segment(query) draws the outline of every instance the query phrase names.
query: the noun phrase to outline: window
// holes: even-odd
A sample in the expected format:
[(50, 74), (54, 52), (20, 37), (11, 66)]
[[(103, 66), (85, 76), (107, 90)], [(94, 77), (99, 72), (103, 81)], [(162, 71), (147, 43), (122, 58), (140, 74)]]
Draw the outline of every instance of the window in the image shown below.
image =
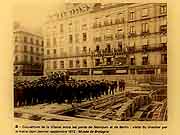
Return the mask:
[(36, 57), (36, 61), (39, 61), (39, 57)]
[(72, 68), (73, 66), (73, 60), (70, 60), (69, 63), (69, 67)]
[(160, 28), (160, 32), (162, 33), (166, 33), (167, 31), (167, 25), (161, 25)]
[(57, 61), (53, 61), (53, 68), (56, 69), (57, 69)]
[(135, 33), (135, 26), (130, 26), (130, 33)]
[(161, 54), (161, 64), (167, 64), (167, 54)]
[(95, 62), (95, 66), (99, 66), (100, 64), (100, 59), (96, 59)]
[(118, 13), (115, 17), (115, 24), (123, 23), (124, 21), (124, 17), (122, 13)]
[(64, 68), (64, 61), (60, 61), (60, 68)]
[(31, 47), (31, 53), (33, 53), (33, 47)]
[(130, 12), (129, 17), (130, 21), (131, 20), (135, 19), (135, 12)]
[(96, 47), (96, 51), (99, 51), (100, 48), (98, 44)]
[(27, 43), (27, 37), (24, 37), (24, 42)]
[(69, 35), (69, 43), (72, 43), (73, 41), (73, 36), (71, 35)]
[(19, 58), (18, 60), (18, 56), (15, 56), (15, 62), (18, 62)]
[(135, 74), (135, 69), (130, 69), (130, 74)]
[(111, 34), (106, 34), (108, 35), (104, 35), (104, 40), (106, 41), (111, 40), (112, 42), (113, 38), (113, 35)]
[(72, 30), (72, 23), (69, 23), (69, 32), (73, 31)]
[(36, 40), (36, 44), (39, 45), (39, 40)]
[(119, 41), (118, 44), (118, 50), (122, 50), (122, 41)]
[(160, 43), (167, 43), (167, 36), (160, 36)]
[(76, 67), (80, 67), (80, 61), (78, 60), (76, 60)]
[(105, 26), (109, 25), (109, 24), (108, 20), (105, 20), (104, 23)]
[(24, 55), (24, 61), (27, 62), (28, 62), (28, 58), (27, 55)]
[(42, 47), (44, 44), (43, 40), (41, 43)]
[(82, 30), (86, 30), (87, 28), (87, 24), (83, 24), (82, 26)]
[(56, 49), (54, 49), (53, 52), (54, 55), (56, 55)]
[(56, 38), (54, 36), (53, 41), (53, 45), (56, 46)]
[(149, 28), (148, 23), (142, 23), (142, 33), (144, 33), (149, 32)]
[(107, 65), (111, 65), (112, 63), (111, 58), (107, 58)]
[(27, 46), (24, 46), (24, 52), (27, 52)]
[(46, 64), (47, 68), (48, 70), (50, 67), (50, 62), (48, 60)]
[(50, 39), (47, 39), (47, 41), (46, 46), (49, 47), (50, 47)]
[(85, 58), (83, 61), (83, 67), (87, 67), (87, 60)]
[(130, 64), (133, 65), (135, 65), (135, 58), (133, 58), (135, 57), (131, 58)]
[(80, 47), (76, 46), (76, 53), (78, 56), (79, 52), (79, 48)]
[(35, 62), (34, 61), (33, 56), (31, 56), (30, 59), (31, 63)]
[(75, 42), (78, 43), (79, 41), (79, 34), (75, 34)]
[(108, 51), (106, 52), (110, 52), (111, 51), (111, 47), (110, 44), (107, 44), (106, 50)]
[(39, 48), (36, 48), (36, 52), (39, 53)]
[(47, 55), (50, 55), (50, 51), (51, 50), (47, 49)]
[(98, 37), (94, 37), (94, 41), (96, 42), (100, 42), (101, 41), (101, 37), (99, 35)]
[(148, 56), (146, 55), (145, 54), (142, 58), (142, 65), (147, 65), (148, 63)]
[(60, 32), (63, 32), (63, 24), (60, 24)]
[(87, 47), (83, 47), (83, 53), (86, 53), (87, 51)]
[(160, 7), (160, 14), (168, 13), (167, 12), (167, 6), (165, 5), (161, 6)]
[(34, 38), (30, 38), (30, 43), (33, 44), (34, 44), (33, 39)]
[(148, 16), (148, 9), (146, 8), (145, 7), (142, 11), (142, 16), (144, 17)]
[(142, 46), (145, 46), (149, 44), (149, 40), (146, 38), (142, 38)]
[(83, 33), (83, 41), (87, 41), (87, 34), (85, 33)]

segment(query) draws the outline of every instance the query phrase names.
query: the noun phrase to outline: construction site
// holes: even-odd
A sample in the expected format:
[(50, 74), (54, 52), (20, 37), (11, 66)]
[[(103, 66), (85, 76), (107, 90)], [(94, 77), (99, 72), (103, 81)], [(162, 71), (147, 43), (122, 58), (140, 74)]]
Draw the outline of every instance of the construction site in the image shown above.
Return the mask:
[(28, 106), (18, 107), (14, 108), (14, 116), (16, 121), (26, 120), (29, 121), (62, 121), (85, 120), (95, 120), (104, 121), (108, 120), (121, 121), (167, 121), (167, 84), (160, 82), (151, 82), (149, 83), (139, 83), (134, 86), (127, 86), (125, 91), (121, 92), (116, 90), (114, 95), (104, 95), (95, 99), (89, 101), (85, 100), (80, 103), (70, 103), (72, 104), (64, 103), (59, 104), (55, 103), (50, 104), (46, 103)]

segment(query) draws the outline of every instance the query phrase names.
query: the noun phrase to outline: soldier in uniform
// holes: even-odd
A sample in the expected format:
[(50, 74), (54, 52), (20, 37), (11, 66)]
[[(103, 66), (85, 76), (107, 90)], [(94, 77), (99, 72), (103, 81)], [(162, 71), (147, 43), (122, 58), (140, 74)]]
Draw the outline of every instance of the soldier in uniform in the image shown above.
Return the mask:
[(119, 80), (119, 91), (122, 91), (122, 80)]
[(122, 83), (122, 89), (124, 92), (125, 88), (125, 80), (123, 80)]
[(111, 81), (110, 86), (110, 94), (114, 95), (114, 83), (115, 82)]

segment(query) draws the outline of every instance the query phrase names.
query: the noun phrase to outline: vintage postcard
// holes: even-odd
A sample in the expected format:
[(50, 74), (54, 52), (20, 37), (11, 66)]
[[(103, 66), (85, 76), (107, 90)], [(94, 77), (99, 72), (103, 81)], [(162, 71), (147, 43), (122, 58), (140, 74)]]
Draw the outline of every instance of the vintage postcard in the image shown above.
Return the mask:
[(12, 20), (13, 70), (13, 104), (14, 134), (71, 134), (102, 134), (106, 135), (113, 134), (148, 134), (146, 135), (161, 134), (166, 135), (168, 126), (168, 89), (168, 43), (168, 5), (166, 1), (146, 2), (97, 1), (89, 2), (78, 1), (74, 2), (68, 1), (46, 1), (42, 2), (17, 2), (12, 5), (12, 12), (13, 16)]

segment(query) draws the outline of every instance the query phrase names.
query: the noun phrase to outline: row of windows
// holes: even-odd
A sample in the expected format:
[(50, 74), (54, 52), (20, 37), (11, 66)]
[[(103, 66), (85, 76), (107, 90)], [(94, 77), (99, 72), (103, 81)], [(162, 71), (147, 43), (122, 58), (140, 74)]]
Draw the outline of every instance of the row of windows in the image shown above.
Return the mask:
[[(112, 48), (110, 43), (107, 43), (106, 46), (105, 51), (108, 52), (113, 51), (111, 50), (118, 51), (122, 50), (124, 45), (122, 41), (119, 41), (117, 44), (117, 48)], [(89, 51), (90, 53), (90, 47), (88, 51), (88, 49), (85, 45), (83, 48), (82, 46), (82, 50), (80, 53), (79, 47), (76, 47), (76, 54), (83, 53), (87, 53)], [(46, 54), (49, 55), (57, 55), (57, 49), (54, 49), (50, 51), (50, 49), (47, 49), (47, 50)], [(141, 48), (144, 48), (144, 46), (148, 47), (149, 43), (149, 40), (146, 38), (142, 40), (142, 44)], [(165, 44), (167, 44), (167, 37), (165, 36), (161, 36), (160, 41), (160, 43)], [(129, 47), (134, 47), (136, 46), (135, 41), (131, 41), (133, 42), (129, 42)], [(100, 51), (101, 47), (101, 45), (97, 44), (95, 50), (96, 51)], [(64, 49), (61, 48), (60, 51), (61, 55), (62, 54), (64, 53)], [(70, 49), (69, 50), (72, 54), (72, 49)]]
[[(142, 23), (141, 28), (141, 33), (149, 33), (150, 31), (149, 32), (150, 26), (148, 23)], [(167, 30), (167, 25), (166, 24), (164, 25), (160, 25), (159, 28), (159, 32), (164, 32), (162, 31), (166, 32)], [(136, 26), (132, 25), (129, 27), (129, 33), (136, 33)]]
[[(76, 52), (77, 54), (82, 53), (87, 53), (89, 51), (90, 53), (90, 47), (88, 51), (88, 48), (85, 46), (83, 46), (81, 51), (80, 49), (77, 45), (76, 50)], [(59, 50), (56, 49), (54, 49), (50, 50), (52, 49), (47, 49), (47, 50), (46, 54), (49, 55), (54, 54), (52, 55), (57, 55), (57, 51)], [(64, 53), (64, 49), (62, 48), (58, 51), (60, 51), (60, 54), (63, 54)], [(72, 49), (70, 46), (69, 50), (72, 54)]]
[[(63, 61), (53, 61), (52, 64), (53, 69), (57, 69), (58, 67), (59, 64), (59, 68), (64, 68), (65, 64), (65, 62)], [(80, 68), (80, 60), (72, 61), (74, 60), (69, 60), (69, 68), (74, 68), (72, 67)], [(85, 59), (82, 60), (82, 65), (83, 67), (87, 67), (87, 60)], [(50, 68), (50, 64), (52, 63), (48, 62), (47, 63), (47, 68), (49, 69)]]
[[(137, 64), (135, 62), (135, 56), (131, 56), (133, 57), (130, 57), (129, 63), (128, 60), (126, 57), (118, 58), (116, 58), (112, 60), (112, 58), (106, 58), (106, 64), (104, 60), (102, 61), (98, 58), (99, 59), (95, 59), (95, 66), (100, 66), (101, 64), (106, 65), (126, 65), (128, 64), (133, 65)], [(141, 63), (142, 65), (146, 65), (150, 64), (150, 61), (148, 55), (144, 54), (142, 58), (142, 62)], [(167, 54), (161, 54), (161, 64), (167, 64)]]
[[(72, 32), (73, 26), (72, 22), (71, 24), (70, 22), (68, 25), (68, 28), (69, 32)], [(59, 29), (60, 33), (63, 33), (64, 31), (64, 25), (62, 24), (60, 24), (60, 28)], [(81, 30), (87, 30), (87, 24), (83, 24), (81, 27)], [(76, 22), (75, 24), (76, 25), (75, 28), (77, 29), (78, 28)], [(55, 29), (56, 31), (56, 26)]]
[(36, 56), (35, 58), (35, 56), (31, 56), (29, 57), (26, 55), (22, 56), (15, 56), (15, 62), (22, 62), (22, 61), (26, 63), (27, 62), (31, 62), (32, 63), (37, 62), (41, 62), (41, 57)]
[[(146, 8), (142, 9), (141, 15), (142, 17), (146, 17), (150, 15), (150, 10), (151, 9)], [(160, 12), (160, 14), (166, 14), (167, 12), (167, 6), (165, 5), (161, 5), (159, 10)], [(132, 11), (130, 12), (129, 13), (129, 20), (133, 20), (136, 19), (135, 12), (136, 11)]]
[[(96, 19), (96, 20), (93, 26), (95, 28), (100, 27), (104, 25), (105, 26), (115, 24), (124, 23), (125, 21), (122, 13), (121, 13), (116, 17), (118, 18), (114, 18), (114, 19), (106, 17), (107, 19), (103, 21), (105, 22), (100, 21), (100, 19)], [(150, 15), (150, 9), (146, 8), (143, 8), (141, 14), (142, 17), (146, 17)], [(167, 7), (166, 5), (162, 5), (161, 7), (160, 5), (160, 14), (165, 14), (167, 11)], [(136, 12), (135, 11), (131, 11), (128, 16), (129, 18), (129, 20), (135, 20), (136, 16), (135, 15)]]
[[(82, 33), (82, 40), (83, 42), (87, 41), (87, 33)], [(75, 42), (78, 43), (80, 42), (79, 37), (80, 39), (80, 35), (79, 34), (75, 34)], [(57, 38), (54, 37), (52, 40), (52, 44), (53, 46), (57, 46)], [(68, 38), (69, 38), (68, 41), (69, 39), (69, 43), (73, 43), (74, 38), (72, 34), (70, 34)], [(47, 47), (50, 47), (51, 46), (51, 42), (50, 39), (47, 39), (46, 44)]]
[[(36, 40), (32, 38), (28, 38), (27, 36), (24, 36), (23, 41), (25, 43), (27, 43), (39, 45), (43, 45), (44, 44), (42, 40), (36, 39)], [(18, 36), (15, 36), (15, 41), (19, 41), (20, 39), (19, 40)]]
[(122, 18), (118, 18), (112, 19), (112, 18), (104, 20), (103, 22), (101, 21), (99, 20), (101, 19), (96, 19), (95, 23), (93, 24), (93, 28), (102, 27), (103, 25), (106, 26), (114, 24), (120, 24), (125, 22), (124, 19), (124, 17), (120, 17)]
[[(41, 48), (30, 46), (32, 47), (30, 47), (26, 45), (24, 47), (23, 45), (23, 50), (26, 54), (26, 52), (34, 53), (38, 53), (36, 54), (42, 53), (43, 55), (44, 49), (43, 48), (39, 49)], [(18, 47), (20, 46), (15, 46), (15, 51), (18, 51)]]
[[(83, 42), (87, 41), (87, 33), (82, 33), (82, 40)], [(73, 43), (73, 35), (69, 35), (69, 43)], [(74, 40), (77, 42), (79, 42), (79, 35), (77, 33), (75, 36), (76, 39)]]

